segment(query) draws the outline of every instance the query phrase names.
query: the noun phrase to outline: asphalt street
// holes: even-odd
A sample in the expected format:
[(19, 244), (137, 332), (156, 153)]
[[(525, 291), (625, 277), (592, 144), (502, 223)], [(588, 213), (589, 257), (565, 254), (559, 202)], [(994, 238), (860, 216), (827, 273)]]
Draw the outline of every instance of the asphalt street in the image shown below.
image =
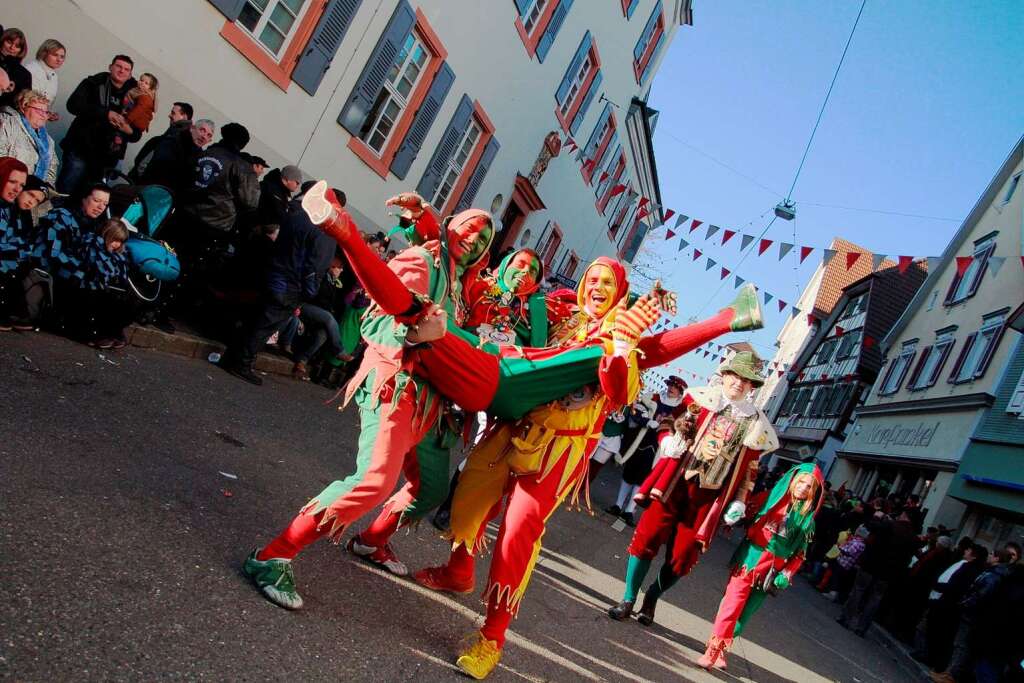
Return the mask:
[[(315, 492), (354, 469), (355, 413), (326, 404), (332, 393), (314, 385), (268, 376), (263, 387), (252, 387), (201, 361), (133, 349), (104, 353), (48, 335), (0, 333), (0, 482), (0, 569), (3, 589), (0, 604), (0, 678), (21, 681), (289, 680), (294, 681), (466, 681), (450, 664), (465, 638), (481, 623), (479, 593), (450, 599), (374, 569), (325, 541), (310, 547), (294, 564), (306, 607), (289, 613), (262, 599), (239, 570), (250, 549), (270, 539)], [(629, 531), (603, 513), (559, 511), (551, 520), (540, 562), (493, 681), (847, 681), (854, 683), (915, 680), (898, 655), (871, 639), (859, 639), (832, 621), (838, 610), (801, 581), (765, 606), (733, 649), (727, 673), (708, 673), (691, 663), (701, 652), (726, 580), (731, 541), (720, 537), (695, 570), (665, 597), (652, 628), (610, 621), (604, 611), (620, 598)], [(442, 562), (447, 548), (431, 525), (427, 524), (396, 537), (398, 554), (413, 568)], [(607, 467), (592, 491), (595, 511), (607, 505), (617, 488), (616, 471)], [(477, 585), (482, 587), (487, 563), (478, 562)]]

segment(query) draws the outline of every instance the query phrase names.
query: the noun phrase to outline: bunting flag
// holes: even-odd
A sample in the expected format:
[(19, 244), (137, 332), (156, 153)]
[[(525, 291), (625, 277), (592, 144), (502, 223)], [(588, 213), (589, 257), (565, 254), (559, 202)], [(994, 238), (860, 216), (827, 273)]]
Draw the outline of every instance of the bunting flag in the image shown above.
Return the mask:
[(773, 296), (773, 295), (766, 291), (763, 292), (764, 296), (764, 302), (766, 306), (774, 297)]
[(744, 284), (745, 280), (739, 276), (737, 275), (735, 278), (734, 284), (734, 288), (738, 288)]
[(901, 255), (898, 258), (898, 266), (900, 274), (905, 274), (907, 270), (913, 261), (913, 256)]
[(840, 337), (843, 335), (844, 331), (842, 327), (838, 325), (837, 324), (834, 328), (836, 337)]
[(876, 343), (876, 339), (868, 335), (864, 335), (863, 339), (862, 344), (865, 349), (869, 349), (873, 347)]
[(795, 317), (796, 316), (800, 313), (800, 309), (795, 306), (791, 306), (791, 316)]
[(677, 235), (676, 234), (672, 229), (668, 229), (666, 233), (665, 240), (669, 240), (675, 237)]
[(694, 249), (693, 256), (693, 260), (695, 261), (699, 259), (702, 255), (702, 253), (698, 249)]
[(823, 249), (823, 266), (828, 268), (828, 266), (837, 253), (837, 250), (827, 249)]
[(636, 197), (639, 196), (639, 193), (631, 187), (628, 188), (627, 203), (632, 204)]
[(779, 248), (779, 259), (780, 261), (793, 249), (794, 245), (789, 243), (781, 242)]
[(751, 235), (744, 233), (741, 239), (741, 252), (746, 250), (749, 245), (756, 239), (753, 235)]
[(709, 239), (720, 230), (720, 227), (715, 225), (708, 226), (705, 238), (707, 240)]
[(704, 222), (697, 219), (693, 219), (690, 229), (691, 233), (697, 229)]
[(720, 279), (724, 280), (725, 279), (730, 275), (731, 271), (724, 267), (723, 268), (722, 266), (721, 271)]
[(956, 272), (958, 277), (962, 278), (967, 269), (975, 258), (972, 256), (955, 256), (956, 266)]
[(872, 272), (876, 271), (879, 267), (883, 260), (885, 260), (886, 256), (885, 254), (874, 254), (872, 260)]
[(685, 249), (689, 244), (686, 240), (682, 239), (680, 239), (680, 240), (677, 251), (681, 251)]
[[(997, 276), (1007, 257), (991, 255), (988, 260), (988, 268), (993, 277)], [(1022, 265), (1024, 265), (1024, 257), (1022, 257)]]
[[(773, 240), (767, 239), (761, 239), (758, 249), (758, 256), (763, 255), (766, 250), (773, 244)], [(780, 255), (780, 260), (782, 258)]]
[(620, 183), (615, 185), (611, 190), (609, 196), (611, 197), (620, 194), (626, 190), (626, 186)]
[(668, 222), (673, 215), (675, 215), (675, 211), (671, 209), (669, 209), (664, 213), (663, 222)]
[(646, 217), (651, 214), (646, 207), (645, 207), (638, 211), (636, 216), (635, 221), (639, 221)]
[(846, 252), (846, 270), (849, 271), (853, 265), (857, 262), (862, 255), (862, 252)]
[(800, 252), (799, 263), (802, 264), (807, 257), (812, 253), (814, 247), (805, 246), (801, 246)]
[(782, 378), (784, 374), (784, 372), (783, 370), (779, 370), (777, 371), (779, 379), (780, 378)]
[(714, 267), (717, 263), (716, 261), (708, 257), (705, 269), (707, 271)]
[(682, 224), (689, 220), (688, 216), (680, 214), (677, 219), (675, 223), (674, 228), (678, 230)]
[(638, 208), (643, 208), (649, 203), (649, 199), (646, 197), (641, 197), (640, 201), (638, 204)]
[(807, 314), (807, 323), (809, 327), (814, 325), (816, 319), (813, 313), (809, 314)]
[(703, 357), (706, 358), (708, 357), (710, 353), (708, 350), (704, 350), (703, 353)]
[(736, 233), (736, 231), (725, 229), (723, 233), (722, 246), (724, 246)]
[(603, 171), (599, 178), (599, 184), (604, 182), (609, 176), (609, 172), (607, 171)]
[(590, 159), (582, 164), (581, 170), (585, 173), (589, 173), (592, 174), (595, 169), (595, 159)]
[(778, 299), (777, 303), (779, 312), (781, 313), (787, 307), (787, 303), (781, 299)]

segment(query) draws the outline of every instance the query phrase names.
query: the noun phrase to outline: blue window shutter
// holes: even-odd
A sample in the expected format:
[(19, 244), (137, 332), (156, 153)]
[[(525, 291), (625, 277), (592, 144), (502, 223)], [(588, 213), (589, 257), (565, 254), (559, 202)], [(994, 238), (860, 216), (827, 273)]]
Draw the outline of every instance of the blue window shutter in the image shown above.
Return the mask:
[(211, 5), (223, 14), (228, 21), (235, 21), (239, 16), (245, 4), (246, 0), (209, 0)]
[(520, 17), (525, 20), (527, 12), (531, 5), (531, 0), (514, 0), (516, 7)]
[(536, 54), (539, 62), (543, 63), (572, 5), (573, 0), (560, 0), (536, 48)]
[(575, 76), (592, 44), (592, 39), (589, 30), (585, 34), (576, 52), (568, 67), (556, 92), (556, 102), (561, 104), (567, 94), (573, 78)]
[(627, 19), (631, 18), (638, 4), (639, 0), (631, 0), (627, 7), (626, 14)]
[(645, 81), (651, 72), (656, 62), (659, 53), (666, 39), (664, 32), (659, 39), (643, 72), (641, 75), (641, 83)]
[(311, 95), (315, 94), (339, 47), (356, 12), (361, 4), (361, 0), (329, 0), (319, 21), (310, 39), (302, 53), (292, 74), (292, 80)]
[(456, 206), (455, 211), (461, 211), (470, 208), (494, 158), (496, 155), (500, 146), (496, 138), (492, 137), (486, 146), (479, 161), (470, 178)]
[(605, 107), (585, 145), (584, 150), (584, 157), (589, 160), (597, 149), (600, 142), (598, 135), (600, 131), (610, 117), (611, 113), (611, 105), (606, 103)]
[(369, 58), (357, 82), (339, 115), (338, 121), (350, 134), (357, 135), (367, 116), (384, 82), (388, 71), (415, 23), (415, 13), (405, 0), (401, 0)]
[(291, 77), (300, 87), (311, 95), (315, 93), (324, 76), (331, 67), (331, 61), (334, 57), (362, 0), (329, 0), (313, 34), (299, 58)]
[(412, 163), (421, 149), (423, 142), (433, 123), (455, 79), (454, 71), (444, 62), (436, 75), (422, 104), (415, 115), (403, 142), (399, 148), (390, 168), (393, 173), (400, 179), (404, 179)]
[(417, 193), (429, 201), (434, 194), (441, 177), (457, 146), (468, 126), (473, 112), (472, 100), (464, 94), (426, 167), (424, 174), (416, 188)]
[(634, 61), (639, 61), (643, 55), (646, 47), (653, 35), (658, 17), (662, 15), (662, 6), (660, 2), (655, 6), (634, 48)]
[(572, 135), (576, 134), (581, 124), (594, 97), (598, 91), (602, 82), (603, 76), (600, 70), (598, 70), (584, 99), (581, 106), (575, 116), (570, 127), (570, 132)]

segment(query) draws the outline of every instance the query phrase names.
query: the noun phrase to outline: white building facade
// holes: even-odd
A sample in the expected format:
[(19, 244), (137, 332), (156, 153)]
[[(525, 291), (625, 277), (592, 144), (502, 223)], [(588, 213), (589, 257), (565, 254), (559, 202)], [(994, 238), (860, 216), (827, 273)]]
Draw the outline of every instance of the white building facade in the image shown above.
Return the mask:
[[(172, 101), (189, 101), (198, 117), (243, 123), (253, 136), (247, 151), (265, 157), (274, 165), (291, 163), (347, 192), (350, 208), (364, 231), (389, 229), (396, 220), (385, 212), (384, 200), (402, 190), (417, 189), (443, 216), (470, 205), (491, 210), (500, 221), (495, 251), (511, 246), (535, 247), (550, 267), (572, 278), (597, 255), (634, 255), (646, 231), (660, 220), (656, 171), (649, 139), (654, 115), (644, 104), (655, 74), (677, 30), (691, 21), (689, 0), (489, 0), (483, 3), (442, 0), (201, 0), (112, 2), (105, 0), (14, 0), (5, 4), (4, 23), (26, 32), (32, 51), (44, 38), (57, 38), (68, 47), (55, 109), (62, 119), (49, 128), (58, 141), (70, 122), (64, 103), (81, 77), (104, 71), (115, 53), (134, 58), (136, 76), (148, 70), (160, 78), (159, 110), (149, 133), (159, 134)], [(584, 154), (565, 144), (570, 137)], [(641, 197), (651, 198), (646, 212)]]

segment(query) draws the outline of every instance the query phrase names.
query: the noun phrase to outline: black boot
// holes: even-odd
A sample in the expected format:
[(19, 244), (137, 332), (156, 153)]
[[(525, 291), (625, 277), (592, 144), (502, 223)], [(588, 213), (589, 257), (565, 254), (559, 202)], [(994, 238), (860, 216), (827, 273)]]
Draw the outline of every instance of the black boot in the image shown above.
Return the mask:
[(658, 599), (658, 596), (648, 590), (644, 595), (640, 611), (638, 613), (637, 619), (639, 623), (645, 626), (651, 625), (654, 621), (655, 612)]
[(617, 505), (612, 505), (612, 506), (605, 508), (604, 511), (609, 514), (616, 517), (621, 516), (622, 512), (621, 508)]
[(608, 616), (614, 620), (621, 621), (627, 620), (631, 616), (634, 603), (633, 601), (623, 601), (608, 610)]

